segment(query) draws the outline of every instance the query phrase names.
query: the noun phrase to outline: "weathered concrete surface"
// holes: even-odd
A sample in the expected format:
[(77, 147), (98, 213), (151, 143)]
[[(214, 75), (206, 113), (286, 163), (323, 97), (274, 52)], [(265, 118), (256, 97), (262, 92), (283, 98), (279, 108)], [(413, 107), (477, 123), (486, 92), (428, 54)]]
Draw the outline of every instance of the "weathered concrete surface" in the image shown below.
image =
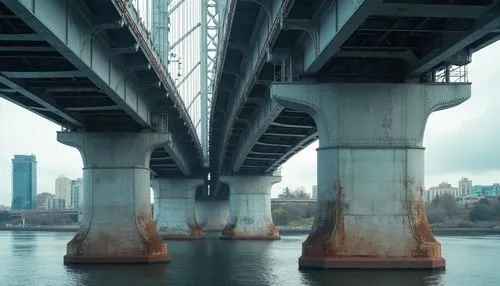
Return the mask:
[(458, 105), (470, 97), (470, 85), (465, 84), (274, 84), (271, 90), (272, 96), (287, 107), (308, 111), (315, 119), (319, 131), (318, 166), (318, 194), (317, 213), (311, 234), (303, 244), (302, 255), (299, 260), (300, 267), (334, 268), (445, 268), (445, 261), (441, 256), (441, 247), (433, 236), (428, 224), (422, 194), (424, 187), (424, 150), (422, 143), (426, 121), (431, 112)]
[(153, 149), (166, 143), (169, 137), (165, 134), (151, 133), (95, 133), (73, 132), (58, 132), (58, 141), (64, 144), (75, 147), (81, 152), (84, 167), (83, 172), (84, 187), (83, 214), (81, 225), (76, 235), (67, 245), (67, 254), (64, 258), (64, 263), (127, 263), (150, 262), (168, 262), (169, 258), (166, 245), (158, 234), (152, 220), (150, 205), (150, 181), (149, 158)]
[(205, 231), (215, 232), (216, 231), (221, 232), (224, 228), (227, 223), (229, 215), (229, 200), (198, 200), (195, 204), (196, 221), (197, 221), (199, 226)]
[(160, 178), (153, 180), (153, 188), (155, 195), (155, 216), (154, 220), (161, 237), (165, 239), (204, 239), (203, 231), (197, 223), (195, 215), (195, 194), (197, 186), (203, 184), (203, 179), (173, 178)]
[(273, 176), (233, 176), (229, 177), (222, 177), (221, 180), (229, 185), (230, 194), (229, 205), (229, 218), (227, 224), (222, 232), (221, 239), (276, 240), (280, 238), (279, 232), (272, 220), (270, 201), (271, 186), (274, 184), (281, 181), (281, 177)]

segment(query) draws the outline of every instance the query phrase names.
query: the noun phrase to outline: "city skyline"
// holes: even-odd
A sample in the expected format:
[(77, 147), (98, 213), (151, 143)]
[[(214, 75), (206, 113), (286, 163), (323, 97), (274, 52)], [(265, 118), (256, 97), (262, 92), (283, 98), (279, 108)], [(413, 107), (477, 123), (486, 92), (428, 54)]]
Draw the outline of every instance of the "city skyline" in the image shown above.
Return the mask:
[[(500, 149), (496, 148), (500, 143), (500, 133), (495, 131), (497, 110), (500, 106), (500, 87), (497, 83), (496, 75), (500, 73), (500, 66), (492, 64), (500, 61), (500, 43), (495, 43), (474, 54), (472, 62), (469, 66), (469, 79), (472, 83), (472, 98), (459, 106), (432, 114), (428, 121), (424, 137), (425, 155), (425, 188), (447, 181), (454, 182), (462, 177), (469, 177), (477, 184), (492, 184), (500, 181), (500, 164), (496, 163), (500, 155)], [(62, 173), (71, 178), (82, 177), (82, 160), (77, 150), (57, 142), (55, 133), (62, 128), (41, 117), (3, 99), (0, 99), (0, 137), (5, 139), (0, 140), (0, 205), (10, 205), (12, 191), (10, 161), (14, 154), (36, 154), (38, 163), (38, 192), (51, 192), (55, 189), (54, 179)], [(319, 142), (315, 142), (293, 157), (284, 164), (282, 170), (283, 182), (273, 185), (272, 197), (276, 197), (286, 185), (293, 189), (302, 186), (311, 194), (311, 185), (316, 184), (316, 150)]]

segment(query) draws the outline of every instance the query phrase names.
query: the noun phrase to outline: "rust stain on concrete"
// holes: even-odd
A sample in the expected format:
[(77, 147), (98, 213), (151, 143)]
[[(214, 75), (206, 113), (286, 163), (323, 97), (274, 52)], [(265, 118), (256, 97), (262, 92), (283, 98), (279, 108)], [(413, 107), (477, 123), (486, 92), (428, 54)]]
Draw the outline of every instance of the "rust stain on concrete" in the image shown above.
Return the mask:
[(318, 201), (318, 215), (315, 219), (313, 229), (311, 233), (303, 244), (302, 250), (303, 256), (312, 257), (324, 257), (333, 256), (345, 252), (344, 247), (345, 234), (344, 230), (343, 199), (343, 183), (337, 182), (334, 187), (336, 194), (336, 199), (328, 201)]
[[(424, 201), (422, 200), (422, 196), (419, 196), (419, 198), (416, 202), (412, 200), (408, 200), (408, 215), (413, 236), (415, 240), (414, 247), (411, 251), (413, 257), (441, 258), (441, 247), (433, 235), (428, 222)], [(419, 193), (423, 192), (423, 188), (419, 186)]]
[(204, 234), (204, 233), (201, 227), (196, 223), (188, 223), (188, 225), (190, 229), (190, 235), (193, 236), (203, 236)]
[(152, 217), (150, 211), (140, 211), (136, 216), (136, 221), (138, 229), (139, 229), (140, 237), (145, 246), (144, 250), (146, 255), (167, 255), (167, 249), (166, 245), (163, 240), (160, 236), (153, 222)]

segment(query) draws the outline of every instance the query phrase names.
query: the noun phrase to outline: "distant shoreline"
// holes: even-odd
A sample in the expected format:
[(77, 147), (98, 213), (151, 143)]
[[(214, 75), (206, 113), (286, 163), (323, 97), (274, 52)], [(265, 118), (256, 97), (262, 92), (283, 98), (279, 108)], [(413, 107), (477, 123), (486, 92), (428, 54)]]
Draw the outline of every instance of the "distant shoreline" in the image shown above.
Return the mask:
[[(436, 235), (483, 235), (500, 234), (500, 228), (432, 228), (432, 233)], [(301, 227), (278, 227), (281, 234), (308, 234), (311, 228)]]
[[(438, 235), (485, 235), (500, 234), (500, 228), (434, 228), (432, 230), (433, 234)], [(34, 226), (22, 227), (8, 227), (0, 226), (0, 231), (30, 231), (53, 232), (75, 232), (78, 230), (78, 226), (42, 226), (38, 227)], [(303, 227), (278, 227), (280, 234), (284, 235), (303, 234), (308, 234), (311, 228)]]
[(20, 227), (8, 227), (0, 226), (0, 231), (37, 231), (58, 232), (75, 232), (78, 230), (78, 226), (42, 226), (38, 227), (34, 226)]

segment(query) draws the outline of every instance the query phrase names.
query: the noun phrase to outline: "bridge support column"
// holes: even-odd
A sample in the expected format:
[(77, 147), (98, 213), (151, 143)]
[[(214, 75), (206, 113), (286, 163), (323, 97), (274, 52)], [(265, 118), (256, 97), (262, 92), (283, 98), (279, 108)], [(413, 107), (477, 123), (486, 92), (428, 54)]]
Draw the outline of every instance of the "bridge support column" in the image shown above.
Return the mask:
[(203, 179), (171, 178), (161, 178), (154, 180), (155, 199), (158, 203), (158, 212), (155, 212), (155, 219), (156, 226), (162, 238), (171, 240), (176, 239), (203, 239), (204, 235), (202, 230), (197, 224), (195, 216), (195, 195), (197, 186), (203, 185)]
[(197, 221), (200, 226), (204, 231), (209, 232), (221, 232), (224, 228), (228, 220), (229, 212), (229, 200), (213, 200), (200, 200), (196, 201), (196, 215)]
[(445, 261), (441, 256), (441, 247), (434, 237), (428, 224), (423, 198), (424, 184), (424, 149), (422, 142), (427, 118), (433, 112), (458, 105), (470, 97), (470, 84), (308, 84), (273, 84), (271, 91), (272, 97), (285, 106), (307, 112), (314, 118), (319, 131), (319, 147), (317, 151), (317, 173), (318, 193), (317, 212), (312, 231), (304, 243), (299, 261), (299, 267), (326, 268), (445, 268)]
[(150, 202), (150, 178), (149, 159), (153, 149), (167, 143), (169, 139), (168, 135), (156, 133), (96, 133), (74, 132), (58, 132), (58, 141), (64, 144), (75, 147), (80, 151), (83, 161), (83, 178), (84, 182), (83, 215), (80, 228), (75, 236), (67, 245), (67, 253), (64, 257), (64, 263), (136, 263), (165, 262), (170, 261), (166, 245), (158, 234), (152, 220)]
[(281, 177), (273, 176), (233, 176), (229, 177), (222, 177), (221, 180), (229, 185), (229, 218), (220, 238), (223, 239), (262, 240), (276, 240), (280, 239), (279, 231), (274, 224), (272, 219), (270, 194), (272, 185), (281, 181)]

